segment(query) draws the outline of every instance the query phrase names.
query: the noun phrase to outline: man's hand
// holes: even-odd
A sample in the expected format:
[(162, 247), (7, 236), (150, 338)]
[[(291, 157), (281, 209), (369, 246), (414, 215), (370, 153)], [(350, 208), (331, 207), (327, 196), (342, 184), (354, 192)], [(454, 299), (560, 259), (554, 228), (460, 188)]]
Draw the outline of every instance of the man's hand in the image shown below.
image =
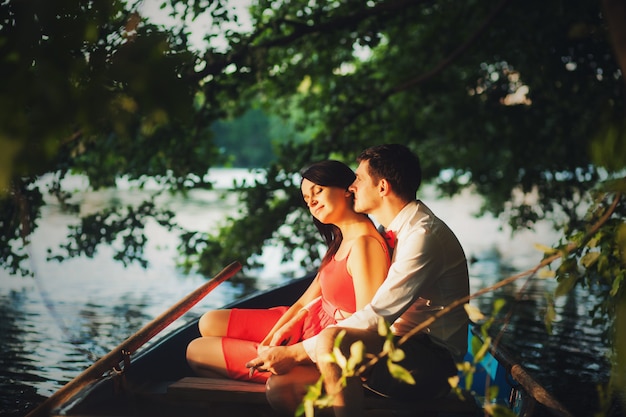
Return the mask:
[(262, 372), (270, 372), (277, 375), (281, 375), (287, 373), (297, 365), (307, 363), (312, 363), (308, 357), (301, 343), (289, 346), (278, 346), (268, 347), (264, 349), (259, 353), (258, 357), (246, 363), (246, 367)]

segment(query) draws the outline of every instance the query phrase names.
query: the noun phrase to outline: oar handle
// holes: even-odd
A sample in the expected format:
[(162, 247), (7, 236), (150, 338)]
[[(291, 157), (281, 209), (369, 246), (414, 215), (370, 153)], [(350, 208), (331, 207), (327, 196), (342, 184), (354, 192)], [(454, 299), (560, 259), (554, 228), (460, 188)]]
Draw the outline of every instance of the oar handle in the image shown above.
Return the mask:
[(225, 268), (213, 278), (182, 299), (165, 312), (153, 320), (110, 352), (101, 358), (30, 412), (26, 417), (48, 416), (51, 410), (72, 396), (86, 385), (121, 363), (126, 355), (131, 354), (194, 306), (221, 283), (236, 274), (242, 267), (239, 262), (233, 262)]

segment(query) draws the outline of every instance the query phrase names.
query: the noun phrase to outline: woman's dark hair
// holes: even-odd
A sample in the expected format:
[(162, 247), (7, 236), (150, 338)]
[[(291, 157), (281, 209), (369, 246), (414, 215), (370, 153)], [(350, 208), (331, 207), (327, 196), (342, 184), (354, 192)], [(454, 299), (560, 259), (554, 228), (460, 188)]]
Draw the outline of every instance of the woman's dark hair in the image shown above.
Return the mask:
[(420, 162), (418, 156), (407, 147), (400, 144), (386, 144), (371, 147), (363, 151), (357, 158), (358, 162), (365, 161), (369, 161), (369, 174), (376, 182), (384, 178), (389, 182), (394, 192), (405, 201), (411, 201), (415, 199), (422, 180), (422, 174)]
[[(353, 183), (356, 177), (352, 169), (345, 164), (335, 160), (325, 160), (313, 164), (304, 169), (300, 172), (302, 179), (306, 179), (320, 186), (335, 187), (347, 190), (349, 186)], [(322, 260), (322, 265), (326, 264), (334, 255), (337, 251), (342, 241), (342, 235), (340, 229), (333, 224), (324, 224), (314, 217), (313, 218), (314, 223), (328, 247), (328, 249)]]

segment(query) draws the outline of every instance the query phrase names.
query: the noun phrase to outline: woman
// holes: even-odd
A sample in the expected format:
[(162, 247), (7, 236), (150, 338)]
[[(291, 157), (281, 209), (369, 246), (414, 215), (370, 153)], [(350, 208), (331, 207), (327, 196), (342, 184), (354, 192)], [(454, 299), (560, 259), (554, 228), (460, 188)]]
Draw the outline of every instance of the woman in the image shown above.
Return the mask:
[(341, 162), (329, 160), (315, 163), (302, 172), (301, 193), (328, 248), (317, 275), (302, 296), (290, 307), (278, 307), (260, 310), (244, 309), (218, 310), (206, 312), (199, 320), (200, 337), (192, 341), (187, 347), (187, 361), (196, 374), (208, 377), (223, 377), (265, 383), (270, 374), (266, 372), (252, 372), (244, 365), (257, 355), (257, 351), (269, 346), (289, 345), (297, 343), (316, 334), (328, 325), (335, 324), (367, 304), (385, 278), (390, 264), (390, 257), (385, 240), (368, 217), (353, 210), (353, 195), (347, 190), (356, 177), (353, 171)]

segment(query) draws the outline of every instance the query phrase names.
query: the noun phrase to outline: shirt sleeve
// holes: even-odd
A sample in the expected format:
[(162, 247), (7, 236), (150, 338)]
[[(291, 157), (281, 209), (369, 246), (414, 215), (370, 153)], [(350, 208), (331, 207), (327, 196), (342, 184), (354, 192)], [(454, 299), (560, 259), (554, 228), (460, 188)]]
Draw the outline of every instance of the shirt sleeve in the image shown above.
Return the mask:
[(306, 339), (302, 341), (303, 347), (305, 351), (311, 360), (315, 363), (317, 362), (316, 353), (316, 346), (317, 336), (313, 336), (313, 337)]

